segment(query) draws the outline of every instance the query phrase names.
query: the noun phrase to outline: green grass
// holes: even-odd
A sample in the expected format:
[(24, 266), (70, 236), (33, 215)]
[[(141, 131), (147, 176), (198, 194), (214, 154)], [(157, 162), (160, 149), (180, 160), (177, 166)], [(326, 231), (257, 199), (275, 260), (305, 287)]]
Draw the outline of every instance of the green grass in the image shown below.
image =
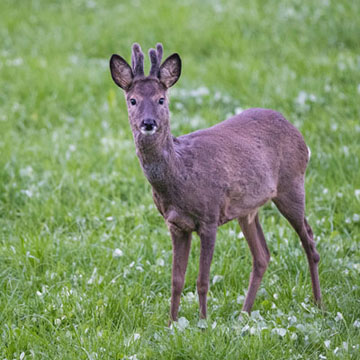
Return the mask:
[[(360, 351), (360, 64), (359, 1), (311, 0), (267, 1), (144, 1), (90, 1), (1, 0), (0, 8), (0, 359), (349, 359), (358, 359)], [(196, 284), (199, 250), (198, 238), (194, 238), (180, 313), (181, 321), (171, 330), (167, 328), (169, 308), (171, 264), (171, 243), (165, 224), (153, 205), (150, 188), (139, 167), (121, 91), (112, 82), (108, 68), (108, 60), (114, 51), (129, 59), (131, 43), (138, 41), (145, 50), (159, 42), (164, 43), (165, 55), (178, 51), (183, 59), (183, 75), (172, 91), (172, 130), (178, 135), (217, 123), (242, 108), (267, 107), (281, 111), (303, 134), (313, 153), (307, 173), (307, 214), (314, 231), (321, 256), (320, 275), (325, 310), (321, 311), (312, 305), (310, 278), (304, 253), (294, 232), (273, 206), (268, 205), (261, 212), (261, 219), (272, 256), (272, 260), (256, 300), (252, 317), (237, 321), (251, 270), (251, 258), (245, 241), (239, 237), (240, 228), (234, 221), (220, 228), (211, 273), (220, 282), (212, 281), (209, 296), (209, 320), (199, 324)], [(116, 248), (122, 250), (122, 256), (112, 256)]]

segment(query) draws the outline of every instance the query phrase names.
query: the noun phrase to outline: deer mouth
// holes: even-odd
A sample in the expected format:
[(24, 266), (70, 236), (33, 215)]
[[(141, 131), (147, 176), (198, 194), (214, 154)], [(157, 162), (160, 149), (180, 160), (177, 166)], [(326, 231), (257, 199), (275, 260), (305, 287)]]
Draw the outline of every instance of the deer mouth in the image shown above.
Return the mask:
[(151, 119), (146, 119), (142, 121), (140, 128), (141, 133), (145, 135), (152, 135), (157, 131), (158, 127), (155, 120)]

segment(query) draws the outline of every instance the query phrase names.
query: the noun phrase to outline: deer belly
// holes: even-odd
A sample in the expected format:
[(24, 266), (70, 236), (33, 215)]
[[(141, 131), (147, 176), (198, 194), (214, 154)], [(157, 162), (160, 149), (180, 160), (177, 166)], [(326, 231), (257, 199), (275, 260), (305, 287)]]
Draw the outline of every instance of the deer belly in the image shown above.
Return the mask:
[(250, 222), (252, 221), (256, 214), (259, 208), (271, 199), (276, 196), (276, 191), (275, 187), (268, 187), (262, 191), (250, 193), (242, 191), (228, 191), (223, 201), (220, 211), (219, 221), (219, 225), (224, 224), (229, 221), (237, 218), (248, 217)]

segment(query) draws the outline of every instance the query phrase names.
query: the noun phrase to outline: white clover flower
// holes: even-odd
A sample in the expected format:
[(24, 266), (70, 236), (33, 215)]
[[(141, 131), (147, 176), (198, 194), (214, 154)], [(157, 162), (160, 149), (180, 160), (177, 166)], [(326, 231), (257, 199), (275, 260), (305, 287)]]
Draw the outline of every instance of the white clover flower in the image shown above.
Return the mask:
[(117, 248), (113, 251), (112, 255), (114, 259), (115, 258), (118, 258), (123, 256), (123, 251), (121, 249)]
[(342, 313), (338, 312), (337, 312), (337, 314), (335, 318), (336, 323), (337, 322), (344, 319)]
[(157, 265), (163, 267), (165, 265), (165, 261), (161, 258), (158, 258), (156, 262)]
[(272, 332), (277, 334), (282, 337), (284, 337), (286, 335), (287, 331), (285, 328), (274, 328), (272, 331)]
[(189, 321), (184, 317), (180, 317), (177, 323), (175, 323), (175, 327), (179, 330), (181, 331), (185, 330), (188, 326), (189, 325)]
[(204, 319), (200, 319), (197, 324), (198, 327), (202, 329), (206, 329), (208, 326), (207, 321)]
[(212, 283), (214, 285), (219, 282), (221, 282), (223, 280), (223, 276), (219, 275), (215, 275), (213, 278)]
[(358, 200), (360, 200), (360, 189), (356, 189), (354, 192), (355, 196), (357, 199)]

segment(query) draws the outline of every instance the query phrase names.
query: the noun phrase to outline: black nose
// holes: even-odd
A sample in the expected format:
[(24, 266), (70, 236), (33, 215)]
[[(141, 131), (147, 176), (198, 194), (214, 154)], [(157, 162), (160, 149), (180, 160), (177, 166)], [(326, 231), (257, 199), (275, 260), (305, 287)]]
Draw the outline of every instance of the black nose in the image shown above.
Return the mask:
[(144, 119), (141, 124), (141, 127), (145, 129), (146, 131), (150, 131), (154, 129), (157, 125), (155, 120), (153, 119)]

